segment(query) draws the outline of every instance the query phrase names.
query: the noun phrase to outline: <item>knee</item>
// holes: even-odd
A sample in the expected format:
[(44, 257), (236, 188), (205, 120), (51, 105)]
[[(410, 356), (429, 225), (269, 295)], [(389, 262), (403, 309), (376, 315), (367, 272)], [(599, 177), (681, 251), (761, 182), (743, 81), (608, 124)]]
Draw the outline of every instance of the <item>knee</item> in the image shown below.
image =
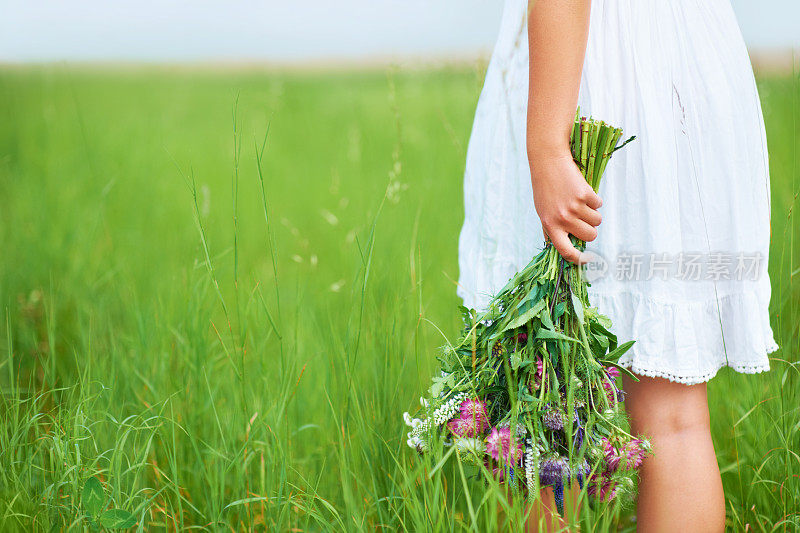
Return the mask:
[(686, 409), (666, 409), (665, 412), (655, 412), (651, 419), (647, 421), (647, 430), (653, 435), (677, 435), (700, 432), (707, 433), (710, 431), (708, 413), (687, 410)]
[(665, 386), (660, 383), (658, 387), (643, 387), (635, 391), (631, 398), (626, 402), (631, 419), (632, 428), (636, 432), (648, 434), (652, 436), (667, 435), (676, 435), (700, 432), (708, 433), (710, 429), (709, 411), (704, 390), (696, 389), (682, 385), (672, 384)]

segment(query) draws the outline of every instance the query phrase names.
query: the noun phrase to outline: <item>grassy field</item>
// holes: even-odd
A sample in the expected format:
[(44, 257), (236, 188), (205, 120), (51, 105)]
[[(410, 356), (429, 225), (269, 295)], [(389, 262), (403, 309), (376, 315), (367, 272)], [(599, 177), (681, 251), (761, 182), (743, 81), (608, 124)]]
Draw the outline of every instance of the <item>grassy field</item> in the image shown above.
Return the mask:
[[(0, 387), (0, 531), (82, 529), (90, 526), (80, 496), (86, 478), (98, 476), (113, 506), (135, 513), (139, 530), (357, 531), (361, 530), (486, 531), (506, 519), (505, 529), (519, 522), (521, 505), (498, 517), (504, 494), (484, 489), (453, 461), (427, 481), (429, 466), (406, 448), (401, 412), (413, 407), (435, 367), (434, 348), (458, 332), (457, 237), (463, 217), (461, 182), (467, 141), (484, 70), (474, 69), (303, 74), (154, 68), (99, 70), (54, 66), (0, 69)], [(771, 373), (744, 377), (724, 368), (710, 385), (713, 432), (724, 483), (731, 531), (797, 531), (800, 526), (800, 379), (798, 363), (800, 308), (800, 225), (796, 219), (800, 186), (800, 80), (789, 77), (758, 80), (768, 131), (772, 171), (772, 322), (781, 350), (773, 354)], [(582, 512), (583, 531), (636, 528), (631, 505)]]

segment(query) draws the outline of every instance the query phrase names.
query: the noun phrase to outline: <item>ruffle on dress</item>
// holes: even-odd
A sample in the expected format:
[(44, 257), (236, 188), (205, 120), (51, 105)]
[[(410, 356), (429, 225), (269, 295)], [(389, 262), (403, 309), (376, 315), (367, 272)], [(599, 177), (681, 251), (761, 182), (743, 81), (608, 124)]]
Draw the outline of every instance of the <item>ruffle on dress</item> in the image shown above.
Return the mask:
[(624, 292), (613, 294), (597, 294), (589, 290), (589, 301), (613, 321), (613, 330), (621, 343), (634, 338), (635, 344), (620, 359), (619, 364), (640, 375), (663, 378), (688, 385), (709, 381), (724, 365), (742, 373), (759, 373), (771, 369), (766, 355), (778, 349), (774, 339), (763, 299), (754, 291), (740, 292), (701, 302), (680, 302), (658, 301), (633, 292)]

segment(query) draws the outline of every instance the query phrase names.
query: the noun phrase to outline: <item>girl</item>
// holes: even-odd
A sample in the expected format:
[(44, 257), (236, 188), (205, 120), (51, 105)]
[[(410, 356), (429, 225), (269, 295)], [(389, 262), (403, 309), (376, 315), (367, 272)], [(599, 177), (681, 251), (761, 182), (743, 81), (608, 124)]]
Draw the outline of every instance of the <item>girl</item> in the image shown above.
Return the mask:
[[(777, 348), (768, 319), (770, 284), (766, 269), (770, 224), (769, 172), (764, 125), (752, 67), (729, 0), (535, 0), (507, 0), (500, 32), (477, 109), (467, 157), (464, 186), (466, 218), (459, 238), (459, 293), (468, 307), (481, 309), (517, 270), (527, 264), (547, 236), (567, 260), (582, 263), (588, 258), (570, 245), (569, 233), (588, 242), (587, 252), (593, 252), (591, 302), (612, 319), (620, 341), (637, 340), (620, 362), (638, 376), (640, 381), (622, 380), (633, 431), (650, 437), (655, 452), (641, 467), (637, 520), (641, 531), (722, 531), (725, 518), (724, 495), (709, 428), (706, 384), (723, 365), (748, 374), (769, 370), (768, 354)], [(570, 154), (568, 140), (577, 105), (583, 114), (604, 120), (638, 138), (611, 158), (598, 196), (584, 181)]]

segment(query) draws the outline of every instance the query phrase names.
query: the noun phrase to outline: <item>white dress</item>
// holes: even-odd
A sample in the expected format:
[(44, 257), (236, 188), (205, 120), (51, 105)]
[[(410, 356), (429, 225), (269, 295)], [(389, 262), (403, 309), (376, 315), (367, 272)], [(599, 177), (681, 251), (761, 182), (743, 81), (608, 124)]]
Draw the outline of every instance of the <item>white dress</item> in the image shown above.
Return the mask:
[[(592, 0), (589, 36), (579, 95), (581, 112), (624, 128), (624, 137), (635, 134), (638, 138), (614, 155), (603, 178), (599, 192), (603, 202), (599, 237), (586, 248), (605, 259), (589, 291), (591, 303), (612, 319), (618, 339), (637, 341), (620, 363), (637, 373), (689, 384), (709, 381), (725, 364), (740, 372), (753, 373), (770, 369), (767, 354), (777, 349), (769, 321), (770, 281), (766, 270), (770, 235), (769, 172), (765, 130), (754, 75), (730, 0)], [(459, 295), (467, 306), (483, 310), (493, 294), (543, 247), (541, 226), (534, 209), (525, 141), (528, 77), (527, 0), (507, 0), (498, 38), (478, 104), (468, 151), (464, 182), (465, 220), (459, 237)]]

